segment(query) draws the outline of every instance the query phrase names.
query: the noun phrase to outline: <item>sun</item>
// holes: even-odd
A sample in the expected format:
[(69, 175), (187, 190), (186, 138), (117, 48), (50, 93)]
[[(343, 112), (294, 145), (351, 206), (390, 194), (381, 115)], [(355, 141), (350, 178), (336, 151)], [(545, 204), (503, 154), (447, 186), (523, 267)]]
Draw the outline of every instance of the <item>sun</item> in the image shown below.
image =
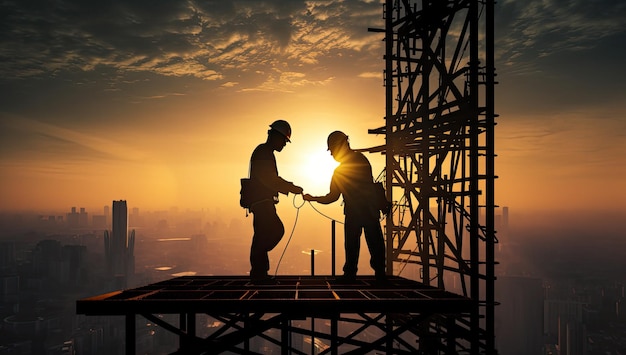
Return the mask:
[(339, 163), (334, 160), (328, 151), (324, 150), (315, 150), (302, 155), (302, 159), (299, 164), (299, 173), (300, 177), (299, 181), (305, 192), (315, 195), (325, 194), (328, 193), (333, 172)]

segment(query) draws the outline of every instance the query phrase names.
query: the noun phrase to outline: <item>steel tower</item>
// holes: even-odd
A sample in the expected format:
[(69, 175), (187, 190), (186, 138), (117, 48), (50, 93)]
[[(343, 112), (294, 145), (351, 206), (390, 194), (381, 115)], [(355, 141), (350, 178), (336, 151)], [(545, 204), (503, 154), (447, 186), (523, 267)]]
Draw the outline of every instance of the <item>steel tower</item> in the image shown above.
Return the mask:
[(494, 0), (386, 0), (384, 6), (385, 29), (369, 29), (374, 32), (384, 32), (386, 108), (385, 126), (370, 130), (371, 134), (385, 134), (385, 146), (371, 148), (370, 152), (383, 152), (386, 157), (385, 179), (388, 197), (394, 204), (394, 211), (385, 221), (388, 270), (398, 274), (413, 272), (418, 281), (463, 295), (474, 301), (475, 306), (470, 315), (453, 319), (431, 317), (420, 326), (422, 349), (430, 353), (429, 349), (441, 348), (441, 343), (428, 345), (429, 341), (437, 343), (453, 334), (455, 340), (454, 353), (495, 353), (494, 328), (494, 290), (495, 272), (494, 245), (497, 241), (494, 225), (494, 192), (495, 170), (494, 129), (495, 125), (494, 100)]

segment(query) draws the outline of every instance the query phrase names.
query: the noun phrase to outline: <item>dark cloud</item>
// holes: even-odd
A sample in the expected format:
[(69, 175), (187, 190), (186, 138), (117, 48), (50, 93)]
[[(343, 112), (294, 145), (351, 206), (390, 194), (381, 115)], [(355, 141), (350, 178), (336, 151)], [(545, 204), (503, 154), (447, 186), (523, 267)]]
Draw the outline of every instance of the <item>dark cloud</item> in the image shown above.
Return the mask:
[[(210, 87), (224, 86), (240, 90), (258, 89), (277, 90), (292, 90), (303, 85), (322, 84), (338, 76), (356, 77), (364, 73), (382, 72), (382, 35), (368, 32), (367, 27), (383, 27), (381, 1), (301, 1), (291, 0), (189, 1), (147, 0), (143, 1), (10, 0), (0, 3), (0, 74), (4, 81), (0, 85), (19, 91), (20, 80), (60, 78), (81, 84), (85, 81), (97, 81), (104, 90), (121, 90), (136, 73), (173, 78), (191, 78), (203, 81)], [(622, 43), (626, 40), (626, 4), (614, 0), (582, 1), (548, 0), (539, 2), (504, 0), (496, 5), (496, 34), (497, 70), (501, 84), (498, 88), (498, 102), (515, 110), (527, 108), (530, 101), (540, 111), (551, 105), (557, 108), (570, 101), (584, 103), (583, 97), (599, 103), (622, 93), (625, 85), (609, 78), (626, 76), (622, 63), (626, 58)], [(548, 89), (554, 96), (549, 102), (537, 87)]]
[(569, 110), (577, 110), (584, 106), (618, 105), (626, 88), (626, 84), (613, 78), (626, 76), (626, 69), (622, 64), (626, 59), (626, 51), (621, 43), (626, 43), (626, 3), (614, 0), (584, 1), (549, 0), (528, 2), (507, 0), (496, 4), (496, 38), (497, 68), (500, 84), (497, 89), (498, 105), (504, 115), (538, 113), (547, 114)]
[[(349, 24), (350, 16), (340, 21), (327, 21), (328, 17), (344, 17), (350, 8), (376, 10), (382, 13), (380, 4), (355, 1), (312, 5), (304, 1), (285, 0), (281, 1), (122, 1), (86, 2), (76, 0), (62, 1), (3, 1), (2, 6), (2, 42), (0, 73), (4, 78), (27, 78), (59, 75), (63, 72), (95, 70), (99, 67), (111, 67), (121, 71), (151, 72), (167, 76), (185, 76), (211, 80), (225, 79), (224, 72), (231, 68), (247, 67), (254, 71), (267, 71), (267, 68), (253, 69), (256, 64), (274, 65), (278, 60), (292, 68), (312, 62), (299, 63), (298, 56), (289, 55), (295, 50), (294, 43), (301, 43), (302, 38), (292, 41), (308, 28), (312, 29), (330, 25), (343, 26)], [(347, 40), (317, 48), (322, 54), (336, 46), (346, 46)], [(318, 13), (329, 9), (322, 18), (311, 14)], [(344, 28), (335, 27), (332, 32), (346, 32)], [(360, 24), (359, 32), (367, 33), (365, 25)], [(348, 40), (352, 33), (344, 33)]]
[(521, 66), (524, 72), (529, 72), (533, 70), (542, 70), (537, 59), (564, 52), (572, 54), (580, 51), (593, 50), (598, 40), (626, 32), (623, 25), (626, 20), (626, 4), (620, 1), (612, 0), (587, 1), (581, 0), (570, 1), (566, 0), (522, 1), (507, 0), (498, 3), (496, 7), (496, 17), (497, 39), (496, 50), (502, 64), (513, 68)]

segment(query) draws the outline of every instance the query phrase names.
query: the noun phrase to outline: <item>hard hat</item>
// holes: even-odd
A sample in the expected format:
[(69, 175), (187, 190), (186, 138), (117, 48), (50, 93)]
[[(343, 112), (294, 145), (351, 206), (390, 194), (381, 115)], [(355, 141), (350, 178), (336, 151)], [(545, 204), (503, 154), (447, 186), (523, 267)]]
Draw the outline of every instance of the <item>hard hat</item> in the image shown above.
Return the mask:
[(269, 125), (271, 126), (270, 127), (281, 134), (286, 138), (288, 142), (290, 142), (291, 130), (289, 123), (284, 120), (278, 120)]
[(330, 133), (328, 137), (327, 142), (328, 150), (330, 150), (331, 146), (335, 146), (348, 141), (348, 136), (344, 133), (340, 131), (335, 131), (331, 133)]

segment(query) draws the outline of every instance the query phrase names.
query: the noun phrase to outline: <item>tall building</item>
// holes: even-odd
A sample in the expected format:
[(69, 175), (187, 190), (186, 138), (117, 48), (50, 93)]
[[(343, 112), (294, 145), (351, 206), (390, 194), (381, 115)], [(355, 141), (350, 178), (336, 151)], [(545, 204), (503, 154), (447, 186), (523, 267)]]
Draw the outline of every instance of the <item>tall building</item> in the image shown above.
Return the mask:
[(109, 276), (113, 277), (117, 280), (116, 287), (127, 287), (132, 280), (134, 273), (134, 247), (135, 231), (133, 230), (128, 234), (128, 211), (125, 199), (119, 201), (113, 201), (112, 227), (111, 231), (106, 230), (104, 236), (105, 254)]

